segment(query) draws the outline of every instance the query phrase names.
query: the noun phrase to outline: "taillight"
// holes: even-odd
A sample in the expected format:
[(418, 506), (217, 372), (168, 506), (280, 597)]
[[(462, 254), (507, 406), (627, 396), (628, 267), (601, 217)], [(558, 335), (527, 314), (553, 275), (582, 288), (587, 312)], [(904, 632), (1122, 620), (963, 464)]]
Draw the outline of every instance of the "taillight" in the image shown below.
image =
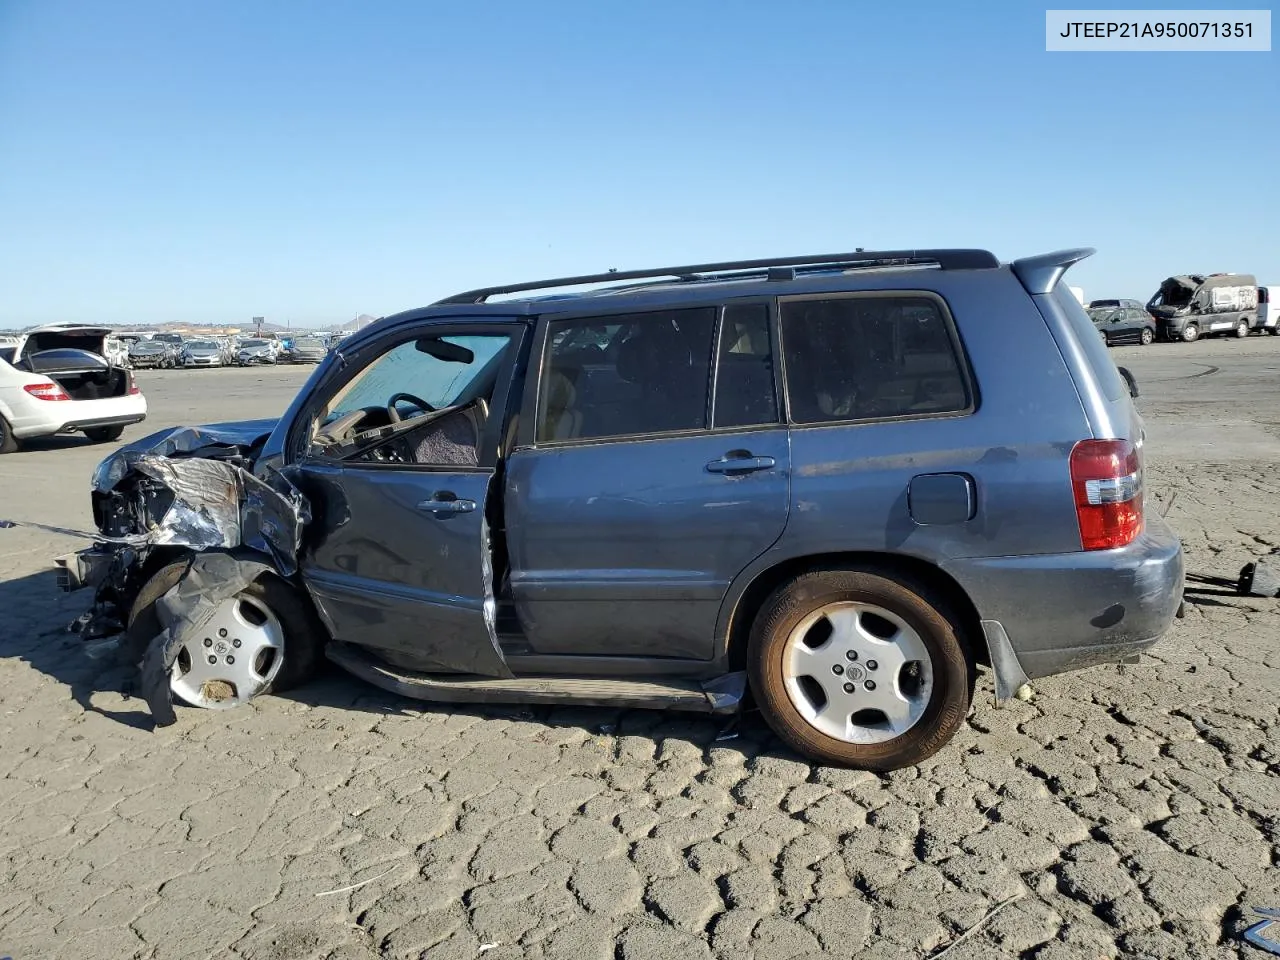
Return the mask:
[(45, 382), (24, 385), (23, 389), (29, 394), (39, 400), (52, 401), (66, 401), (71, 399), (59, 385), (53, 382)]
[(1136, 539), (1143, 529), (1141, 454), (1134, 444), (1126, 440), (1083, 440), (1075, 445), (1070, 456), (1070, 472), (1083, 550), (1100, 550), (1124, 546)]
[(132, 396), (141, 394), (141, 391), (136, 381), (130, 373), (128, 379), (129, 386), (128, 389), (128, 395)]

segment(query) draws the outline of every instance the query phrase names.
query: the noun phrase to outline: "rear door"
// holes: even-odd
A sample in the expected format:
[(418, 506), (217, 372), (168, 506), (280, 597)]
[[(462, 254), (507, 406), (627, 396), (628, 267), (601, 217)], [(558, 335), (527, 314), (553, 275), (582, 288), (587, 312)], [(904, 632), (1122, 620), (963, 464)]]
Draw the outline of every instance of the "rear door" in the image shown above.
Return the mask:
[[(498, 445), (511, 382), (525, 330), (523, 324), (450, 324), (403, 333), (365, 356), (351, 358), (354, 374), (328, 387), (312, 408), (309, 450), (301, 460), (299, 485), (310, 499), (314, 515), (301, 563), (301, 573), (335, 639), (373, 648), (396, 665), (427, 671), (510, 677), (495, 636), (489, 498), (497, 468)], [(353, 429), (365, 436), (352, 439), (351, 418), (361, 420)], [(414, 425), (402, 433), (395, 423)]]
[(787, 523), (791, 456), (774, 377), (775, 336), (768, 302), (755, 301), (715, 307), (552, 320), (539, 327), (541, 370), (526, 390), (520, 447), (507, 460), (505, 498), (512, 595), (525, 636), (534, 654), (711, 659), (718, 611), (733, 579), (778, 539)]

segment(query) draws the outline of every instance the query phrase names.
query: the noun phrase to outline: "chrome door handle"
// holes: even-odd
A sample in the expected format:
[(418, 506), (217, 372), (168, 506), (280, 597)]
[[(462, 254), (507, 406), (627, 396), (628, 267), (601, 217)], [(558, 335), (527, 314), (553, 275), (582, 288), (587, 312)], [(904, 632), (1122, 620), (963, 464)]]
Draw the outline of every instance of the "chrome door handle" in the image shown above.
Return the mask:
[(775, 458), (767, 456), (747, 456), (745, 457), (727, 457), (712, 461), (706, 464), (706, 470), (713, 473), (726, 474), (732, 474), (747, 473), (770, 469), (775, 466)]
[(475, 501), (464, 499), (428, 499), (418, 503), (417, 508), (436, 515), (450, 516), (456, 514), (473, 512), (476, 507)]

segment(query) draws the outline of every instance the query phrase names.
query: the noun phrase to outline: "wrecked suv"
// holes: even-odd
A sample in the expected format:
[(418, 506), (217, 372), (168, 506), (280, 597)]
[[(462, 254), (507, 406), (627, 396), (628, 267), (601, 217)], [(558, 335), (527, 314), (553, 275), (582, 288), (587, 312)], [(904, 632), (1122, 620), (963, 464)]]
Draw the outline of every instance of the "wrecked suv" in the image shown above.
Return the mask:
[(1009, 698), (1026, 680), (1137, 655), (1165, 632), (1181, 605), (1182, 547), (1161, 518), (1143, 507), (1142, 426), (1124, 381), (1061, 275), (1088, 250), (1000, 263), (984, 250), (929, 250), (746, 261), (597, 275), (478, 290), (379, 321), (349, 339), (319, 366), (280, 421), (172, 431), (122, 450), (98, 467), (93, 495), (101, 542), (64, 562), (67, 585), (94, 584), (97, 599), (81, 625), (93, 635), (121, 630), (158, 723), (172, 721), (171, 698), (215, 709), (302, 681), (325, 656), (372, 684), (424, 701), (582, 704), (733, 713), (748, 694), (787, 744), (820, 761), (884, 770), (916, 763), (943, 747), (968, 715), (978, 666), (991, 666), (997, 698)]

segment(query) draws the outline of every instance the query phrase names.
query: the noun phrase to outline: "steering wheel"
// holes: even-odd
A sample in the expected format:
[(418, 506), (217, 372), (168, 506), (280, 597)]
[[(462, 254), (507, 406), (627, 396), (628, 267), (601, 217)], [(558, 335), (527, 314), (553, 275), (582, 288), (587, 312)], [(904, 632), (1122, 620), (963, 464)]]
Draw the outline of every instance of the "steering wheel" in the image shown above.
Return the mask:
[(434, 412), (436, 408), (415, 395), (405, 392), (397, 392), (388, 400), (386, 407), (391, 423), (398, 423), (402, 421), (400, 414), (396, 407), (397, 403), (402, 400), (406, 400), (412, 403), (425, 413)]

